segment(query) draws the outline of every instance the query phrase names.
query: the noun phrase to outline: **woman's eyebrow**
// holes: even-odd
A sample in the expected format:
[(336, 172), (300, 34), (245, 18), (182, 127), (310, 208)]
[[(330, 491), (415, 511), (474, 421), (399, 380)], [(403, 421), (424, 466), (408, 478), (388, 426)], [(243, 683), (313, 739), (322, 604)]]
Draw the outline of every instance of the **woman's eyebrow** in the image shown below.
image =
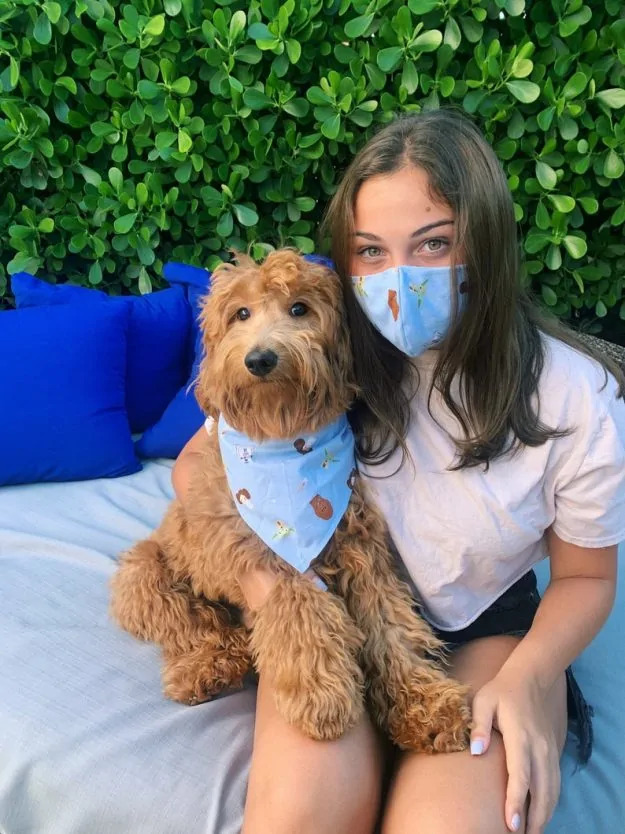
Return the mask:
[[(438, 221), (426, 225), (416, 230), (411, 234), (411, 238), (414, 238), (426, 233), (436, 228), (447, 225), (453, 225), (455, 220), (449, 219), (446, 219)], [(353, 237), (361, 237), (369, 240), (378, 241), (383, 239), (374, 234), (358, 230), (353, 233)]]

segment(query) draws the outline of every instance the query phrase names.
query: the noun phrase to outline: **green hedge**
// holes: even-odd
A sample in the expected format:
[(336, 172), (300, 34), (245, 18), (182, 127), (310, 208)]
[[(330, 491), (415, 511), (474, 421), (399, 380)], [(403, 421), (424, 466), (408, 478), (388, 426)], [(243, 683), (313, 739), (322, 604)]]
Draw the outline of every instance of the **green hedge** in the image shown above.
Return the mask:
[(250, 0), (0, 0), (0, 178), (0, 303), (9, 304), (7, 274), (23, 269), (106, 288), (109, 292), (146, 291), (158, 283), (163, 261), (171, 258), (211, 266), (228, 247), (290, 242), (310, 252), (320, 214), (346, 164), (374, 128), (397, 112), (454, 103), (475, 115), (505, 165), (525, 240), (528, 273), (545, 302), (560, 316), (625, 316), (623, 297), (625, 197), (625, 14), (622, 0), (552, 0), (407, 0)]

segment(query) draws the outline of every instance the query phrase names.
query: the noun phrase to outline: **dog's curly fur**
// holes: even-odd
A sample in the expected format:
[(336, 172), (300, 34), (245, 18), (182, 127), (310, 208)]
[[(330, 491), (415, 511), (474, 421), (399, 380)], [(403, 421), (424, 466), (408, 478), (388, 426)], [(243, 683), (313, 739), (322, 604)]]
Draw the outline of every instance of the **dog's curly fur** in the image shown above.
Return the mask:
[[(227, 689), (241, 687), (252, 662), (259, 674), (270, 677), (278, 708), (285, 719), (315, 739), (336, 739), (359, 720), (367, 697), (374, 719), (399, 747), (425, 752), (461, 750), (466, 746), (469, 717), (465, 688), (445, 675), (441, 643), (415, 610), (409, 589), (396, 575), (385, 523), (366, 498), (364, 483), (356, 477), (351, 502), (331, 541), (316, 561), (315, 569), (331, 590), (323, 591), (276, 556), (242, 520), (228, 487), (216, 431), (207, 436), (206, 448), (184, 505), (176, 499), (153, 535), (124, 554), (112, 583), (112, 615), (132, 635), (161, 644), (164, 658), (164, 689), (169, 698), (188, 703), (202, 702)], [(255, 440), (291, 438), (318, 430), (347, 411), (356, 394), (339, 278), (324, 266), (310, 263), (289, 249), (271, 253), (260, 267), (245, 255), (217, 269), (201, 317), (205, 353), (195, 394), (208, 415), (222, 414), (229, 423)], [(237, 578), (260, 564), (272, 566), (280, 579), (259, 611), (244, 621), (245, 602)], [(260, 346), (275, 351), (279, 363), (267, 377), (250, 375), (244, 361), (247, 354)], [(290, 315), (294, 303), (306, 304), (306, 315)], [(243, 307), (250, 311), (250, 317), (236, 316)]]

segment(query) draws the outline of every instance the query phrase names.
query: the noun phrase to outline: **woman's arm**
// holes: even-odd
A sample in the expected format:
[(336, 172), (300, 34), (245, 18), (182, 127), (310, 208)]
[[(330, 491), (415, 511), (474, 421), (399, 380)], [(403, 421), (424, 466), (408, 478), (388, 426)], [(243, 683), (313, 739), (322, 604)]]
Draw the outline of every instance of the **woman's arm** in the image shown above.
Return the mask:
[(511, 655), (501, 672), (532, 677), (541, 689), (548, 690), (575, 659), (591, 642), (605, 622), (613, 606), (615, 595), (617, 571), (617, 545), (593, 550), (564, 542), (552, 532), (547, 536), (550, 556), (551, 580), (542, 600), (530, 631)]
[[(187, 499), (193, 471), (195, 467), (200, 465), (208, 439), (207, 429), (203, 425), (185, 445), (175, 462), (172, 472), (172, 484), (177, 498), (183, 505)], [(277, 582), (278, 575), (269, 569), (258, 568), (254, 571), (243, 575), (238, 578), (240, 587), (250, 609), (254, 611), (260, 608)]]
[(572, 662), (594, 638), (607, 618), (614, 603), (617, 568), (617, 546), (593, 549), (568, 544), (550, 531), (548, 538), (551, 568), (551, 581), (540, 604), (530, 631), (519, 643), (494, 679), (476, 694), (473, 706), (472, 752), (479, 754), (487, 752), (493, 726), (503, 735), (509, 777), (506, 795), (505, 815), (510, 831), (518, 830), (528, 793), (531, 797), (527, 834), (542, 832), (556, 805), (559, 793), (559, 747), (546, 712), (546, 704), (555, 685)]

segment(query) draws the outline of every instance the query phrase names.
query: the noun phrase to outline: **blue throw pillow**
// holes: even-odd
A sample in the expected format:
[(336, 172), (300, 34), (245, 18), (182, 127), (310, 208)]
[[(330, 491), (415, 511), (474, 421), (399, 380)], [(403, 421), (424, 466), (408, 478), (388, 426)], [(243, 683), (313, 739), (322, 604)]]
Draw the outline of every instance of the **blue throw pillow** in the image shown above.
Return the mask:
[(204, 423), (205, 417), (198, 404), (194, 394), (193, 386), (198, 374), (202, 355), (202, 342), (198, 322), (201, 298), (210, 290), (210, 272), (201, 268), (179, 263), (171, 262), (164, 266), (163, 275), (169, 283), (181, 286), (184, 290), (192, 311), (192, 321), (190, 346), (193, 356), (191, 373), (167, 408), (159, 421), (145, 432), (136, 444), (137, 454), (143, 458), (176, 458), (189, 439), (195, 434)]
[(50, 481), (79, 480), (127, 475), (138, 471), (141, 467), (135, 456), (125, 403), (128, 336), (130, 309), (127, 305), (67, 305), (0, 312), (0, 378), (2, 382), (2, 406), (0, 410), (0, 437), (2, 441), (0, 460), (0, 485)]
[(12, 288), (18, 308), (62, 304), (106, 303), (127, 308), (130, 312), (128, 340), (128, 364), (126, 402), (132, 432), (140, 432), (157, 422), (187, 377), (193, 357), (189, 349), (191, 326), (191, 311), (183, 291), (178, 287), (138, 296), (111, 297), (98, 290), (65, 284), (53, 285), (26, 273), (17, 273), (12, 278)]

